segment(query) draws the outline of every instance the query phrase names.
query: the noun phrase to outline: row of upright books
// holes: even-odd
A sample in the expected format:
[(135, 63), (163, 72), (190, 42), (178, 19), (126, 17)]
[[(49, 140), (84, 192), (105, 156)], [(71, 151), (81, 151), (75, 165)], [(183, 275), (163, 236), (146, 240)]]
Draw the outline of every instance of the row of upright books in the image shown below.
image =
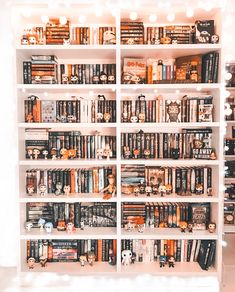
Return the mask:
[(107, 239), (103, 239), (73, 240), (66, 240), (61, 239), (57, 240), (27, 240), (26, 245), (27, 256), (26, 260), (31, 257), (33, 257), (37, 264), (40, 260), (40, 258), (46, 258), (48, 262), (79, 262), (79, 256), (87, 254), (92, 251), (96, 257), (95, 261), (100, 262), (109, 262), (109, 258), (112, 250), (112, 255), (116, 258), (116, 240)]
[(116, 100), (110, 100), (102, 99), (100, 96), (98, 100), (78, 99), (76, 98), (68, 100), (41, 100), (34, 96), (30, 96), (24, 101), (25, 111), (25, 122), (32, 123), (30, 122), (45, 123), (89, 123), (116, 122)]
[(121, 250), (131, 250), (135, 254), (137, 262), (160, 262), (160, 256), (170, 257), (173, 256), (176, 262), (198, 262), (200, 266), (203, 270), (208, 270), (214, 265), (216, 248), (216, 241), (212, 240), (194, 240), (190, 239), (182, 240), (141, 240), (137, 239), (131, 240), (127, 239), (122, 241), (121, 246)]
[(66, 225), (68, 222), (72, 222), (76, 228), (80, 228), (81, 226), (98, 227), (116, 227), (116, 203), (105, 202), (103, 203), (38, 203), (40, 202), (33, 203), (31, 202), (26, 204), (26, 221), (29, 221), (33, 223), (33, 228), (39, 228), (38, 222), (40, 218), (45, 220), (46, 222), (50, 222), (53, 224), (53, 228), (58, 228), (59, 222), (63, 221)]
[(146, 229), (147, 228), (180, 228), (180, 222), (184, 221), (192, 223), (193, 229), (196, 230), (205, 230), (210, 220), (210, 203), (155, 203), (133, 202), (122, 202), (121, 210), (122, 220), (122, 227), (128, 229), (128, 222), (131, 222), (136, 219), (143, 216)]
[(146, 188), (151, 190), (150, 194), (156, 195), (160, 194), (160, 191), (164, 185), (165, 187), (165, 195), (175, 194), (183, 196), (190, 196), (194, 194), (199, 195), (212, 195), (212, 167), (166, 167), (146, 166), (142, 164), (137, 165), (121, 165), (121, 190), (123, 195), (146, 195)]
[(102, 191), (108, 184), (108, 175), (112, 174), (115, 178), (116, 174), (116, 170), (114, 166), (108, 166), (106, 167), (97, 167), (69, 169), (68, 168), (64, 169), (59, 168), (53, 169), (30, 169), (26, 170), (26, 193), (31, 196), (36, 194), (40, 194), (41, 187), (45, 186), (44, 190), (43, 195), (50, 194), (55, 194), (58, 196), (65, 194), (65, 187), (69, 188), (69, 193), (73, 194), (78, 193), (98, 193)]

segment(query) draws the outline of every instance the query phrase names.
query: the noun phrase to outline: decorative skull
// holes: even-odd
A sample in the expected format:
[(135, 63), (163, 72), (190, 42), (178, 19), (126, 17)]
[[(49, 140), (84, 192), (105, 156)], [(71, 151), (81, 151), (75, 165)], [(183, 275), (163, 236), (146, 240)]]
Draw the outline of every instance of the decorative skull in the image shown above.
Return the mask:
[(138, 121), (138, 117), (136, 116), (131, 116), (130, 121), (132, 123), (137, 123)]
[(131, 250), (123, 250), (121, 256), (122, 254), (122, 263), (124, 266), (128, 266), (131, 262), (132, 254)]
[(46, 222), (48, 223), (45, 223), (44, 227), (46, 232), (49, 233), (51, 233), (53, 228), (53, 224), (50, 222)]
[(31, 221), (27, 221), (25, 224), (25, 228), (27, 231), (31, 231), (31, 228), (33, 228), (33, 223)]

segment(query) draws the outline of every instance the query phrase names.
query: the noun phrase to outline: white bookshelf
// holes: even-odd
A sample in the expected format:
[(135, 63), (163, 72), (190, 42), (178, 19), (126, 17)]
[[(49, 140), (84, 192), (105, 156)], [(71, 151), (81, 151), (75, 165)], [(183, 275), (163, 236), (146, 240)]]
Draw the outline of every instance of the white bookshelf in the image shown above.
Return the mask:
[[(20, 224), (19, 231), (20, 253), (18, 269), (22, 272), (27, 272), (26, 257), (26, 240), (31, 239), (117, 239), (117, 266), (111, 266), (107, 263), (95, 263), (93, 267), (88, 266), (81, 268), (79, 263), (48, 263), (47, 269), (41, 270), (39, 263), (32, 272), (54, 272), (84, 274), (103, 274), (107, 273), (137, 274), (145, 272), (156, 275), (187, 276), (206, 276), (221, 279), (222, 240), (223, 224), (222, 220), (223, 208), (223, 178), (221, 172), (223, 165), (223, 144), (222, 127), (223, 115), (222, 110), (224, 101), (220, 97), (222, 86), (221, 74), (219, 74), (219, 84), (143, 84), (131, 85), (121, 84), (121, 62), (124, 57), (154, 57), (158, 56), (170, 58), (195, 54), (204, 54), (214, 50), (222, 55), (222, 44), (168, 45), (120, 45), (120, 19), (126, 17), (127, 12), (118, 10), (115, 17), (108, 11), (103, 18), (94, 17), (93, 11), (88, 7), (83, 11), (88, 17), (88, 23), (101, 25), (107, 23), (116, 27), (117, 35), (117, 45), (83, 45), (53, 46), (49, 45), (21, 46), (17, 39), (16, 46), (16, 93), (18, 113), (19, 163), (18, 201)], [(35, 196), (29, 197), (25, 192), (25, 170), (29, 168), (76, 167), (85, 167), (90, 165), (99, 166), (116, 165), (117, 183), (117, 195), (109, 201), (117, 203), (117, 228), (87, 228), (83, 231), (79, 230), (72, 234), (53, 230), (52, 234), (33, 230), (29, 233), (23, 228), (25, 204), (29, 202), (105, 202), (99, 194), (72, 194), (68, 197), (64, 196), (57, 197), (52, 194), (44, 197)], [(183, 128), (199, 128), (202, 127), (211, 127), (215, 133), (217, 160), (194, 160), (190, 159), (180, 160), (152, 159), (144, 160), (127, 160), (121, 159), (120, 134), (124, 132), (146, 129), (178, 131)], [(115, 131), (117, 138), (117, 158), (108, 160), (75, 160), (28, 160), (24, 158), (24, 144), (23, 133), (26, 128), (32, 128), (65, 129), (83, 129), (90, 132), (95, 129), (102, 131)], [(121, 164), (144, 164), (150, 166), (180, 167), (201, 166), (211, 166), (213, 170), (214, 193), (212, 197), (204, 196), (194, 196), (186, 197), (171, 195), (163, 197), (157, 196), (145, 197), (121, 196)], [(199, 93), (212, 94), (215, 107), (215, 121), (211, 123), (182, 123), (134, 124), (120, 123), (120, 102), (126, 95), (135, 98), (142, 93), (147, 95), (168, 94), (181, 97), (186, 93)], [(217, 232), (212, 234), (206, 230), (192, 233), (182, 233), (177, 229), (172, 228), (158, 229), (147, 229), (142, 233), (128, 232), (121, 229), (121, 202), (211, 202), (212, 218), (217, 224)], [(208, 271), (202, 271), (197, 262), (177, 263), (174, 269), (159, 269), (159, 263), (136, 263), (128, 267), (122, 267), (121, 262), (121, 239), (213, 239), (217, 241), (215, 267)], [(103, 94), (117, 101), (116, 108), (117, 123), (84, 123), (80, 124), (40, 123), (29, 124), (24, 122), (24, 112), (23, 101), (29, 94), (36, 94), (42, 99), (65, 99), (73, 95), (77, 96), (80, 94), (87, 98), (91, 95)], [(46, 85), (22, 84), (22, 61), (27, 59), (34, 54), (56, 54), (60, 63), (78, 60), (90, 60), (95, 63), (98, 59), (116, 63), (116, 84), (98, 85), (93, 84), (85, 85), (64, 85), (60, 84)], [(215, 19), (217, 33), (221, 35), (221, 12), (219, 8), (206, 12), (196, 8), (194, 19), (187, 19), (181, 9), (175, 7), (177, 20), (181, 23), (193, 23), (197, 19)], [(31, 19), (21, 17), (21, 21), (15, 32), (19, 36), (22, 29), (27, 23), (35, 24), (40, 23), (40, 15), (50, 15), (51, 11), (48, 11), (46, 5), (41, 5), (34, 3), (33, 12)], [(65, 8), (62, 13), (76, 23), (77, 10), (85, 5), (73, 4), (74, 9)], [(149, 9), (141, 7), (139, 12), (144, 22), (148, 22)], [(165, 24), (161, 17), (167, 13), (162, 10), (162, 14), (156, 24)], [(21, 6), (16, 4), (15, 11), (19, 13)], [(62, 11), (58, 9), (58, 16)], [(155, 8), (159, 14), (159, 10)]]

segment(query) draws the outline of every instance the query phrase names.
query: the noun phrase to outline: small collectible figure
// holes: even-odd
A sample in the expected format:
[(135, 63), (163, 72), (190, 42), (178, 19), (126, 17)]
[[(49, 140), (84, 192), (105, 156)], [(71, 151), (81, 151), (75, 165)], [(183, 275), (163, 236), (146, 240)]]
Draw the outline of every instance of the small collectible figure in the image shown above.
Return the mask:
[(136, 253), (134, 252), (132, 252), (131, 260), (131, 264), (134, 264), (136, 260)]
[(81, 230), (84, 230), (85, 226), (85, 224), (83, 220), (81, 220), (80, 227)]
[(23, 35), (21, 39), (21, 45), (29, 45), (29, 43), (27, 35)]
[(27, 221), (26, 223), (25, 221), (25, 228), (27, 231), (31, 231), (31, 230), (33, 227), (33, 223), (31, 221)]
[(103, 113), (100, 113), (100, 112), (96, 114), (96, 116), (97, 122), (101, 122), (103, 118)]
[(171, 38), (169, 37), (162, 37), (161, 39), (161, 43), (164, 44), (171, 44)]
[(145, 149), (144, 152), (145, 159), (149, 159), (150, 157), (150, 150), (149, 149)]
[(159, 223), (159, 228), (167, 228), (168, 226), (166, 222), (162, 221)]
[(33, 149), (33, 153), (34, 159), (36, 159), (37, 160), (40, 154), (40, 150), (36, 148)]
[(174, 256), (170, 256), (168, 259), (168, 265), (170, 269), (171, 267), (174, 268), (175, 266), (175, 260)]
[(84, 267), (86, 262), (87, 262), (87, 256), (85, 255), (81, 255), (79, 258), (81, 266), (82, 267)]
[(39, 192), (40, 196), (45, 196), (45, 195), (47, 191), (47, 186), (44, 184), (40, 184), (39, 187)]
[(133, 150), (134, 158), (137, 159), (139, 154), (140, 154), (140, 150), (139, 149), (135, 149)]
[(176, 39), (172, 39), (172, 44), (178, 44), (178, 40)]
[(52, 148), (50, 152), (50, 153), (52, 160), (56, 160), (57, 158), (57, 152), (55, 148)]
[(216, 223), (212, 222), (209, 222), (208, 226), (208, 230), (210, 233), (214, 233), (216, 229)]
[(154, 41), (155, 46), (156, 45), (160, 45), (160, 43), (161, 43), (159, 38), (156, 38)]
[(46, 149), (45, 148), (42, 152), (42, 153), (44, 157), (44, 159), (48, 159), (48, 150)]
[(183, 221), (180, 221), (179, 226), (180, 228), (182, 233), (185, 233), (185, 231), (187, 227), (187, 222)]
[(28, 184), (26, 188), (27, 190), (28, 195), (30, 196), (35, 192), (34, 185), (30, 184)]
[(96, 257), (93, 251), (89, 251), (88, 254), (87, 258), (88, 260), (89, 265), (92, 266), (93, 266), (94, 263), (96, 259)]
[(66, 225), (64, 220), (60, 219), (59, 219), (57, 223), (57, 230), (60, 231), (65, 231), (66, 229)]
[(98, 159), (102, 159), (103, 155), (103, 149), (102, 148), (98, 148), (96, 151), (96, 155)]
[(166, 186), (166, 194), (169, 195), (170, 195), (172, 191), (172, 187), (171, 184), (166, 184), (165, 188)]
[(72, 222), (68, 222), (66, 227), (66, 231), (69, 233), (71, 233), (75, 231), (76, 230), (73, 223)]
[(124, 228), (128, 231), (131, 231), (133, 229), (133, 225), (129, 220), (125, 227), (127, 228)]
[(106, 158), (109, 159), (110, 159), (111, 156), (112, 158), (112, 151), (109, 144), (106, 144), (105, 146), (104, 153), (103, 153)]
[[(76, 117), (73, 115), (68, 115), (67, 118), (68, 123), (75, 123), (76, 121)], [(71, 149), (68, 151), (73, 151), (76, 149)]]
[(28, 37), (29, 45), (36, 45), (37, 43), (37, 35), (29, 35)]
[(145, 121), (145, 113), (139, 113), (138, 117), (139, 119), (139, 123), (144, 123)]
[(27, 148), (27, 156), (30, 158), (28, 159), (33, 159), (33, 149), (29, 148), (28, 150)]
[(212, 160), (216, 160), (217, 157), (215, 151), (213, 150), (210, 155), (210, 159)]
[(124, 159), (129, 159), (131, 155), (131, 150), (130, 152), (129, 146), (125, 146), (123, 147), (124, 155)]
[(103, 44), (116, 44), (116, 37), (114, 32), (110, 30), (106, 30), (103, 34)]
[(104, 188), (104, 189), (100, 191), (103, 193), (104, 193), (103, 199), (109, 199), (114, 196), (116, 192), (115, 179), (114, 175), (113, 174), (109, 174), (108, 177), (108, 186)]
[(70, 84), (78, 84), (78, 76), (76, 75), (71, 75), (70, 80)]
[(122, 263), (124, 266), (128, 266), (131, 262), (132, 253), (131, 250), (123, 250), (121, 254), (122, 256)]
[(53, 226), (52, 222), (48, 222), (46, 223), (45, 223), (44, 227), (46, 232), (49, 233), (51, 233), (53, 228)]
[(63, 160), (67, 160), (68, 158), (68, 150), (65, 148), (61, 148), (60, 153), (61, 157), (62, 155), (61, 159)]
[(187, 226), (188, 224), (187, 228), (188, 226), (188, 230), (191, 234), (193, 231), (193, 223), (192, 222), (188, 222)]
[(152, 191), (153, 195), (157, 195), (158, 193), (159, 186), (157, 185), (152, 185)]
[(147, 186), (146, 185), (145, 190), (147, 196), (151, 196), (152, 192), (152, 187), (151, 186)]
[(165, 196), (163, 195), (166, 194), (166, 186), (164, 185), (160, 185), (158, 191), (160, 193), (161, 197)]
[(111, 117), (110, 113), (104, 113), (104, 119), (107, 124), (110, 120), (111, 118)]
[(140, 194), (145, 194), (145, 184), (144, 179), (141, 179), (140, 181), (139, 190)]
[(137, 222), (136, 220), (137, 229), (139, 233), (143, 233), (144, 232), (145, 224), (144, 217), (139, 217), (141, 218), (138, 218)]
[(133, 190), (135, 196), (139, 196), (140, 190), (139, 186), (135, 186)]
[(108, 261), (110, 265), (115, 265), (116, 263), (115, 257), (114, 253), (112, 249), (109, 249), (109, 260)]
[(29, 270), (30, 269), (34, 269), (35, 265), (35, 258), (31, 257), (29, 258), (28, 258), (27, 262)]
[(42, 267), (46, 267), (47, 259), (45, 256), (41, 256), (40, 259), (41, 268)]
[(196, 195), (201, 195), (203, 192), (203, 185), (201, 184), (196, 184)]
[(27, 123), (32, 123), (34, 119), (33, 120), (33, 116), (30, 112), (28, 115), (27, 113), (26, 120)]
[(107, 75), (103, 70), (100, 74), (99, 79), (100, 83), (103, 84), (107, 84)]
[(207, 190), (207, 194), (208, 196), (212, 196), (212, 188), (210, 186)]
[(69, 149), (68, 152), (68, 158), (70, 159), (74, 159), (76, 156), (76, 149)]
[(34, 80), (36, 84), (41, 84), (41, 76), (38, 76), (38, 75), (34, 77)]
[(56, 184), (56, 188), (55, 195), (58, 195), (56, 196), (61, 195), (62, 191), (62, 183), (61, 182), (57, 182)]
[(40, 229), (40, 231), (43, 231), (44, 230), (44, 226), (46, 222), (45, 219), (41, 218), (38, 220), (38, 225)]
[(63, 45), (70, 45), (70, 39), (63, 39)]
[(62, 84), (69, 84), (69, 78), (67, 74), (62, 74)]
[(159, 261), (160, 265), (160, 268), (165, 267), (165, 266), (167, 262), (167, 257), (164, 255), (160, 255)]
[(138, 121), (138, 117), (136, 116), (131, 116), (130, 121), (132, 123), (137, 123)]
[(65, 185), (63, 189), (64, 192), (66, 196), (69, 196), (70, 192), (70, 188), (71, 190), (70, 185)]
[(171, 151), (171, 155), (172, 159), (179, 159), (180, 153), (179, 148), (172, 148)]
[(212, 35), (211, 38), (211, 42), (212, 44), (216, 44), (219, 43), (219, 36), (215, 34), (216, 35)]

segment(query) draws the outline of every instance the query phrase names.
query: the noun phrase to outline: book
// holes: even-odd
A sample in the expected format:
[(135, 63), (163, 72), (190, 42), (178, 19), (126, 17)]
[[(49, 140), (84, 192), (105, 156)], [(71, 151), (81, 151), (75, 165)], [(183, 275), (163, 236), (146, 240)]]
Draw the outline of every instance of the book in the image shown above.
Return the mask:
[(124, 58), (123, 71), (122, 83), (125, 84), (137, 84), (146, 83), (146, 63), (144, 59), (132, 58)]

